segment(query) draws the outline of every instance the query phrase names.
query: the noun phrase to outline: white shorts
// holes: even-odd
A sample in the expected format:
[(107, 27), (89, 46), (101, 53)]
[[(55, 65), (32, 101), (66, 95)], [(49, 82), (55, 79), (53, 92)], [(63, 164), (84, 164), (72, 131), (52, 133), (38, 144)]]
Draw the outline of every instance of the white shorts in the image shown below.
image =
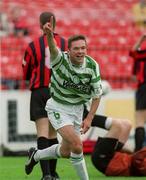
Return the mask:
[(83, 115), (83, 105), (65, 105), (57, 102), (51, 98), (47, 101), (45, 109), (47, 111), (48, 117), (51, 123), (55, 130), (59, 130), (58, 129), (67, 125), (73, 125), (75, 129), (75, 130), (78, 134), (80, 131)]

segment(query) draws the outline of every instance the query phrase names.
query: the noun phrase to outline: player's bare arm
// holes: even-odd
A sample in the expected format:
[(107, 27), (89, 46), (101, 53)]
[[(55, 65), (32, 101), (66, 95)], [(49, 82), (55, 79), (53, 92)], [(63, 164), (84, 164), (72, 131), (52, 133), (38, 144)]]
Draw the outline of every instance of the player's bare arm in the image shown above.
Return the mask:
[(92, 99), (92, 101), (89, 112), (87, 116), (82, 123), (81, 128), (82, 128), (81, 133), (84, 134), (87, 132), (90, 127), (95, 114), (99, 105), (100, 99), (101, 98), (94, 98), (96, 99)]
[(51, 59), (52, 60), (56, 59), (56, 57), (57, 57), (59, 52), (55, 42), (54, 40), (53, 33), (53, 18), (52, 16), (50, 22), (47, 22), (43, 27), (44, 32), (46, 33), (49, 47)]

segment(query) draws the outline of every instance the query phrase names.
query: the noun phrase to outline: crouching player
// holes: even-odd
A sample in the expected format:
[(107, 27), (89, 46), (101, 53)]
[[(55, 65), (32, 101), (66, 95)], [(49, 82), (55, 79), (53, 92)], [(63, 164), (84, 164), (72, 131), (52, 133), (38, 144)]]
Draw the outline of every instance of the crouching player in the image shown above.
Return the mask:
[[(109, 118), (104, 116), (100, 116), (100, 121), (94, 120), (92, 122), (92, 126), (94, 126), (102, 128), (109, 130), (105, 137), (98, 137), (97, 141), (91, 156), (92, 162), (96, 169), (98, 170), (107, 176), (146, 176), (146, 147), (137, 152), (132, 154), (126, 153), (121, 151), (129, 136), (129, 135), (131, 128), (131, 123), (127, 120)], [(97, 114), (97, 118), (98, 120), (98, 116)]]

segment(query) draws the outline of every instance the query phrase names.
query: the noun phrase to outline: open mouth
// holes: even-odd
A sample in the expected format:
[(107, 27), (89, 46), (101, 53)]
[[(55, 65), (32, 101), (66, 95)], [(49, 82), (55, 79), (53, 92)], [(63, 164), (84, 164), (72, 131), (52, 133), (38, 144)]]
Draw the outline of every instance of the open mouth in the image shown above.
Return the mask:
[(75, 56), (78, 58), (83, 58), (85, 56)]

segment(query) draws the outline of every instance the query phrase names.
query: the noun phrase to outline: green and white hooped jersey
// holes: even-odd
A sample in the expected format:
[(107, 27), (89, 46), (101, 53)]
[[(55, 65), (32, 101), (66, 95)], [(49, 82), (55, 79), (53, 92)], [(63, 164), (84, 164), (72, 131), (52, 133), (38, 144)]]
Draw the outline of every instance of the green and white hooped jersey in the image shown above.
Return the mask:
[(67, 53), (68, 52), (63, 52), (59, 51), (57, 58), (52, 61), (51, 62), (52, 71), (51, 82), (51, 95), (54, 100), (60, 103), (65, 104), (72, 104), (70, 105), (82, 104), (88, 101), (92, 98), (100, 97), (102, 94), (102, 90), (99, 66), (95, 60), (88, 56), (85, 57), (83, 65), (81, 67), (77, 67), (72, 64)]

